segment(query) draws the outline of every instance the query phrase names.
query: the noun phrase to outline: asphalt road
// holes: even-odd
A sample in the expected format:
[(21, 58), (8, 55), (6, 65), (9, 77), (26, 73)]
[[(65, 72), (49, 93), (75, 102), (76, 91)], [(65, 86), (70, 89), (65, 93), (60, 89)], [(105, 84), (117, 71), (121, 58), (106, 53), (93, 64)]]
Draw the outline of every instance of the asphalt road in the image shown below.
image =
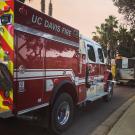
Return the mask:
[[(89, 133), (90, 133), (98, 126), (107, 118), (108, 118), (110, 114), (111, 114), (118, 108), (126, 101), (135, 94), (135, 87), (123, 86), (116, 86), (114, 90), (114, 95), (112, 101), (108, 103), (103, 102), (101, 99), (95, 102), (88, 104), (87, 107), (83, 108), (79, 109), (81, 108), (76, 109), (74, 121), (71, 127), (61, 135), (86, 135)], [(0, 134), (3, 135), (49, 135), (46, 130), (42, 127), (35, 125), (23, 120), (19, 120), (15, 118), (11, 118), (9, 119), (0, 119)]]

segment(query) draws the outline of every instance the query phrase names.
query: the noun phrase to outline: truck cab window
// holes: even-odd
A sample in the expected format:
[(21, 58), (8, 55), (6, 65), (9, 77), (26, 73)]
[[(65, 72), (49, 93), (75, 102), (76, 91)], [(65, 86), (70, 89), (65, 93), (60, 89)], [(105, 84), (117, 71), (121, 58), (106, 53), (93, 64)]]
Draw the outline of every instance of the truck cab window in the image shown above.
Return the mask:
[(94, 49), (92, 46), (88, 45), (88, 56), (89, 60), (93, 61), (94, 63), (96, 61)]
[(102, 49), (98, 48), (98, 54), (100, 62), (104, 63), (104, 58), (103, 54)]

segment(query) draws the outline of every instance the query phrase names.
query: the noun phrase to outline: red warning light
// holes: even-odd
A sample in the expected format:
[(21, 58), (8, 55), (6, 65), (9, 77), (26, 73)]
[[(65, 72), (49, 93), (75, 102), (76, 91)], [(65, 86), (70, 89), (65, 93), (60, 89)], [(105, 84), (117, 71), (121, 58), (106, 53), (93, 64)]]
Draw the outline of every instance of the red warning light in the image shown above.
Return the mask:
[(10, 6), (4, 6), (4, 12), (9, 12), (10, 10)]
[(2, 9), (0, 9), (0, 15), (3, 14), (5, 13), (3, 12), (9, 12), (10, 10), (10, 6), (4, 6), (4, 8)]

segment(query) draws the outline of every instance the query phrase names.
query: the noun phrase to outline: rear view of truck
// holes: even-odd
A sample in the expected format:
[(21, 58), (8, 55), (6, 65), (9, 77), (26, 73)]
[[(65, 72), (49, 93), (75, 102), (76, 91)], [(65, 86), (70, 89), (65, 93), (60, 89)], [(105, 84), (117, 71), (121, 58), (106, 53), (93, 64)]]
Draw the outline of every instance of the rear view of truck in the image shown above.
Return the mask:
[(13, 57), (14, 49), (13, 45), (14, 25), (13, 26), (14, 22), (14, 1), (12, 0), (7, 0), (9, 1), (3, 0), (1, 1), (0, 2), (0, 117), (4, 118), (9, 117), (12, 115), (13, 103), (13, 84), (12, 86), (13, 78)]
[(135, 58), (128, 58), (122, 57), (121, 59), (117, 59), (116, 62), (116, 69), (117, 67), (116, 74), (116, 78), (118, 82), (123, 83), (127, 83), (131, 84), (135, 83)]

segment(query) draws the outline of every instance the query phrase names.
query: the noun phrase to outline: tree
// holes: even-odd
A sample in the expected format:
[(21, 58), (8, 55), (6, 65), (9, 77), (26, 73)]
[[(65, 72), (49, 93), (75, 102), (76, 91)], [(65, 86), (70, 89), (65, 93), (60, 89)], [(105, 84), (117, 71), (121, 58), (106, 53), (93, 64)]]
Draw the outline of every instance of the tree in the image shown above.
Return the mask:
[(96, 32), (93, 32), (93, 39), (101, 44), (104, 50), (105, 54), (107, 54), (107, 46), (108, 44), (110, 49), (111, 54), (111, 58), (115, 57), (117, 50), (122, 56), (127, 57), (135, 57), (135, 29), (131, 28), (132, 29), (128, 29), (126, 26), (122, 25), (119, 25), (117, 19), (115, 17), (111, 16), (110, 16), (106, 19), (104, 20), (106, 21), (99, 26), (96, 26)]
[(45, 0), (41, 0), (41, 12), (45, 13)]
[(52, 16), (53, 9), (52, 2), (51, 0), (50, 0), (49, 7), (48, 15), (51, 16)]
[(118, 8), (119, 13), (124, 14), (127, 21), (130, 22), (131, 26), (135, 28), (135, 0), (113, 0), (115, 6), (119, 7)]
[[(45, 0), (41, 0), (41, 12), (45, 13)], [(24, 3), (25, 3), (26, 0), (18, 0), (20, 1)], [(28, 0), (30, 1), (32, 0)]]
[(119, 29), (118, 34), (119, 32), (118, 37), (119, 42), (118, 51), (122, 56), (127, 57), (135, 57), (135, 50), (134, 52), (135, 48), (135, 30), (133, 29), (128, 30), (126, 27), (122, 26), (120, 26)]
[(117, 33), (116, 29), (118, 28), (118, 19), (117, 21), (116, 17), (112, 16), (109, 16), (106, 20), (105, 18), (105, 23), (103, 23), (99, 26), (101, 27), (96, 26), (96, 32), (93, 32), (94, 35), (93, 38), (95, 40), (101, 44), (104, 50), (105, 54), (107, 54), (107, 45), (111, 46), (110, 47), (111, 53), (111, 57), (114, 57), (116, 51), (117, 45)]

